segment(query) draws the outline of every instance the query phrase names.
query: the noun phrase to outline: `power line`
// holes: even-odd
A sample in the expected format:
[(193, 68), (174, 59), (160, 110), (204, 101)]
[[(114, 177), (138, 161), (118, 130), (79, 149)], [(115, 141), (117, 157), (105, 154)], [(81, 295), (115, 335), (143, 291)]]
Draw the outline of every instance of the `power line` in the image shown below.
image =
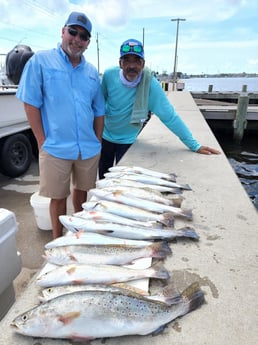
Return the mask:
[(49, 8), (43, 5), (38, 3), (37, 1), (25, 0), (24, 1), (24, 3), (28, 5), (28, 6), (33, 8), (44, 14), (46, 14), (46, 15), (51, 17), (55, 17), (55, 16)]

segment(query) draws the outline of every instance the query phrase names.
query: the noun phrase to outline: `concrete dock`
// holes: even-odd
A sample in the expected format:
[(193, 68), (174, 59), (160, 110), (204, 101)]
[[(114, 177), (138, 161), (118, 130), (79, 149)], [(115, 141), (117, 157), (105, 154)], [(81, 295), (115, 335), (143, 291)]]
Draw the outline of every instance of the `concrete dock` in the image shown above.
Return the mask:
[[(200, 308), (169, 324), (162, 333), (156, 336), (135, 336), (106, 339), (105, 345), (148, 345), (172, 344), (179, 345), (256, 345), (258, 341), (258, 271), (257, 267), (258, 214), (224, 154), (207, 156), (190, 152), (154, 115), (137, 140), (119, 164), (139, 166), (163, 172), (174, 172), (177, 176), (177, 182), (190, 184), (192, 191), (185, 191), (183, 206), (193, 210), (193, 221), (175, 220), (176, 229), (184, 225), (193, 226), (200, 236), (200, 241), (181, 240), (171, 243), (173, 255), (164, 262), (180, 291), (192, 282), (197, 281), (205, 293), (206, 303)], [(1, 336), (0, 345), (10, 344), (15, 345), (59, 345), (74, 344), (70, 341), (27, 337), (16, 334), (10, 326), (11, 321), (17, 316), (38, 303), (38, 290), (33, 277), (28, 286), (15, 303), (6, 316), (0, 323)], [(190, 94), (186, 92), (169, 92), (168, 97), (193, 133), (202, 144), (221, 149)], [(32, 211), (23, 215), (19, 208), (19, 222), (25, 225), (31, 223)], [(99, 345), (104, 342), (100, 339), (91, 342)], [(36, 258), (40, 253), (36, 250), (32, 253)], [(46, 237), (41, 243), (43, 247)], [(33, 248), (31, 240), (29, 247)]]

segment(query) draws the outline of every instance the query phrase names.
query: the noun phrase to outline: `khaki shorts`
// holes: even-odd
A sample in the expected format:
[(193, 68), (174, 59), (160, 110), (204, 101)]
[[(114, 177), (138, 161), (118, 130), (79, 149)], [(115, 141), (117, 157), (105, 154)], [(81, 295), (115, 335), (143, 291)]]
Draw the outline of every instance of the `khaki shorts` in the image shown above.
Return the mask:
[(72, 184), (73, 188), (84, 191), (87, 191), (92, 188), (95, 188), (99, 160), (100, 154), (88, 159), (83, 160), (80, 158), (77, 160), (66, 160), (57, 158), (50, 155), (45, 151), (41, 149), (39, 153), (40, 188), (40, 195), (54, 199), (62, 199), (68, 197), (70, 194), (71, 178), (72, 176)]

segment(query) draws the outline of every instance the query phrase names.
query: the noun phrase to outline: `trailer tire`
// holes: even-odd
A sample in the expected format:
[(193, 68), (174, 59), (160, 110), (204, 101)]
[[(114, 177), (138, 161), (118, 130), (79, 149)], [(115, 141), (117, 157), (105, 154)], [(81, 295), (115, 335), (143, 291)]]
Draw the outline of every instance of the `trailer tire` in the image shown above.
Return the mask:
[(30, 141), (26, 135), (20, 133), (10, 136), (4, 140), (1, 144), (0, 154), (1, 166), (1, 170), (2, 174), (13, 178), (21, 175), (26, 172), (31, 164), (32, 160), (32, 147)]

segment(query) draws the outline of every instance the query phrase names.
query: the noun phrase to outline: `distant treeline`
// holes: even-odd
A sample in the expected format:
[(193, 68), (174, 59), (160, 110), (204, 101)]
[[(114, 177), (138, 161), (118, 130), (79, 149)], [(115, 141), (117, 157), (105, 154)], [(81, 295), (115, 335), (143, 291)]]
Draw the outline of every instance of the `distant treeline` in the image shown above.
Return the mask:
[[(244, 73), (246, 72), (240, 73), (228, 73), (208, 74), (188, 74), (180, 72), (177, 72), (177, 79), (197, 78), (205, 78), (209, 77), (210, 78), (214, 78), (219, 77), (217, 78), (236, 77), (258, 77), (258, 74), (256, 73)], [(157, 71), (156, 76), (161, 80), (165, 78), (174, 80), (173, 79), (173, 73), (169, 74), (168, 74), (165, 72), (164, 72), (160, 74)]]
[(185, 75), (192, 78), (193, 77), (223, 77), (221, 78), (230, 77), (258, 77), (258, 74), (256, 73), (221, 73), (217, 74), (201, 74), (193, 75), (195, 74)]

